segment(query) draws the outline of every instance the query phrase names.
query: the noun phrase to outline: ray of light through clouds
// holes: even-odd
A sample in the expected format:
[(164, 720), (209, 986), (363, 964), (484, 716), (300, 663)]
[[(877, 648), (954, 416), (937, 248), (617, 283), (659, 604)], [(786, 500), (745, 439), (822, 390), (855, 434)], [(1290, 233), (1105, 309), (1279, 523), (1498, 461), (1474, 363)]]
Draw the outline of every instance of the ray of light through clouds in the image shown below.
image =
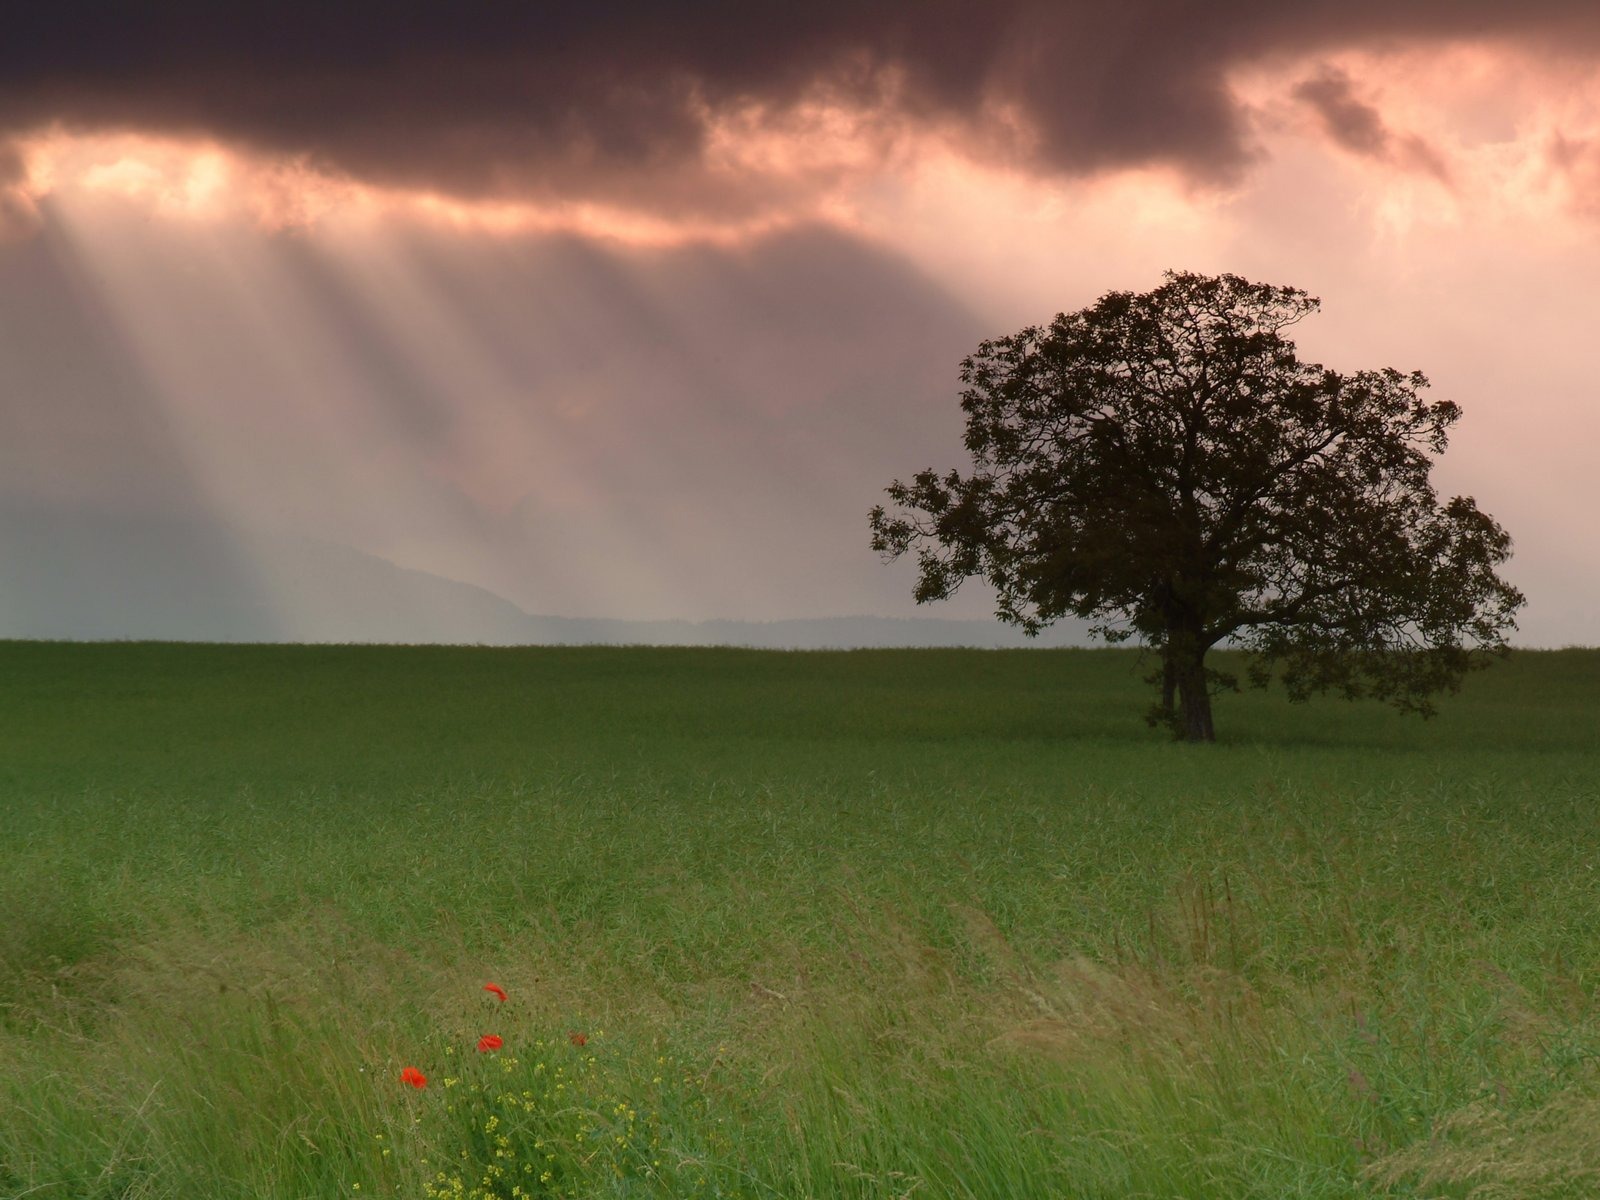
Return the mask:
[[(1600, 508), (1592, 328), (1600, 263), (1600, 70), (1582, 47), (1556, 57), (1542, 43), (1411, 31), (1405, 37), (1293, 39), (1235, 54), (1219, 76), (1238, 141), (1212, 130), (1214, 171), (1171, 146), (1056, 160), (1060, 117), (994, 83), (949, 72), (942, 92), (890, 62), (783, 88), (701, 89), (683, 103), (698, 132), (694, 150), (585, 186), (562, 181), (457, 187), (450, 171), (363, 170), (361, 157), (177, 120), (41, 120), (14, 130), (0, 157), (0, 407), (12, 427), (0, 500), (12, 529), (44, 510), (136, 515), (282, 538), (314, 538), (487, 588), (531, 611), (601, 616), (769, 619), (859, 613), (910, 615), (909, 570), (882, 568), (867, 548), (864, 515), (890, 477), (959, 459), (956, 364), (980, 340), (1091, 302), (1106, 289), (1153, 287), (1164, 268), (1227, 271), (1308, 288), (1325, 303), (1297, 340), (1330, 366), (1420, 368), (1466, 412), (1439, 475), (1443, 489), (1473, 493), (1517, 538), (1511, 575), (1530, 595), (1522, 641), (1593, 643), (1600, 562), (1590, 516)], [(239, 587), (259, 593), (282, 637), (316, 634), (303, 587), (243, 533), (232, 541)], [(974, 587), (948, 613), (982, 616), (988, 599)]]

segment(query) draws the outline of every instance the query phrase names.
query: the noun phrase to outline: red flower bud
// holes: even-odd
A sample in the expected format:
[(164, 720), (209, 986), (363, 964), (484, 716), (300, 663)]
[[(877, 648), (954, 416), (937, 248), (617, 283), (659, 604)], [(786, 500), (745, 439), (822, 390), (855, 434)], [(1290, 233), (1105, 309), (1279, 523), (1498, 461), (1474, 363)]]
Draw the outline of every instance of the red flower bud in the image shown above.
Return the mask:
[(507, 998), (505, 990), (497, 984), (491, 982), (483, 985), (483, 990), (487, 991), (495, 995), (500, 1002), (505, 1002)]
[(503, 1040), (498, 1036), (492, 1034), (481, 1037), (477, 1043), (477, 1050), (480, 1052), (486, 1052), (495, 1051), (501, 1049), (503, 1045)]
[(421, 1089), (425, 1087), (427, 1081), (425, 1076), (418, 1068), (407, 1066), (400, 1074), (400, 1081), (416, 1089)]

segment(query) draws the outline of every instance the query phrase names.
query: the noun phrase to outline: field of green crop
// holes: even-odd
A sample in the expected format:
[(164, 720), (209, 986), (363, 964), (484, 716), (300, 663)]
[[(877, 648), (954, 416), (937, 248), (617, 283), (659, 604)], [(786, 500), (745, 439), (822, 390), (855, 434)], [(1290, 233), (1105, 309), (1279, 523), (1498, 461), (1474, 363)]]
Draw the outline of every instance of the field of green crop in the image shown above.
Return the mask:
[(782, 653), (707, 649), (254, 647), (0, 643), (0, 1200), (384, 1197), (1113, 1198), (1594, 1197), (1600, 1189), (1600, 651), (1521, 653), (1477, 676), (1427, 724), (1372, 706), (1253, 693), (1219, 699), (1217, 746), (1179, 745), (1145, 726), (1147, 665), (1125, 651)]

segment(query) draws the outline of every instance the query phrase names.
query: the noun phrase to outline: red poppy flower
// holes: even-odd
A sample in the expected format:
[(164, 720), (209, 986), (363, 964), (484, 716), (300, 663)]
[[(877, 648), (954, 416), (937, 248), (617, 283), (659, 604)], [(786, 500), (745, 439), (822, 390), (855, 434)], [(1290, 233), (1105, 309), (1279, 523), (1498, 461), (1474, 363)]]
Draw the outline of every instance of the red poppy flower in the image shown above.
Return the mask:
[(588, 1039), (586, 1034), (578, 1031), (569, 1031), (568, 1037), (572, 1045), (581, 1047), (587, 1044)]
[(417, 1089), (423, 1089), (426, 1085), (426, 1076), (417, 1068), (408, 1066), (401, 1071), (400, 1076), (401, 1082)]
[(485, 1035), (478, 1040), (477, 1045), (477, 1051), (482, 1052), (495, 1051), (501, 1049), (503, 1045), (503, 1040), (499, 1036), (493, 1035)]
[(491, 982), (483, 985), (483, 990), (487, 991), (495, 995), (500, 1002), (505, 1002), (507, 998), (505, 990), (497, 984)]

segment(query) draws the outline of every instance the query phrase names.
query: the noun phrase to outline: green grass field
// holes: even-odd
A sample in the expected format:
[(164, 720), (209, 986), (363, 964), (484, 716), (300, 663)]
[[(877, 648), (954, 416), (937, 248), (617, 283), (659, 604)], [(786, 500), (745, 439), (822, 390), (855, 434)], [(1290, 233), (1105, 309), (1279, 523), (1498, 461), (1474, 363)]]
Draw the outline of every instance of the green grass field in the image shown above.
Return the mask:
[[(1252, 693), (1219, 699), (1217, 746), (1177, 745), (1144, 725), (1146, 667), (1127, 651), (783, 653), (703, 649), (251, 647), (0, 643), (0, 1199), (390, 1197), (1110, 1198), (1595, 1197), (1600, 1187), (1600, 651), (1522, 653), (1476, 677), (1427, 724), (1371, 706)], [(399, 1082), (405, 1066), (428, 1076), (420, 1091)]]

